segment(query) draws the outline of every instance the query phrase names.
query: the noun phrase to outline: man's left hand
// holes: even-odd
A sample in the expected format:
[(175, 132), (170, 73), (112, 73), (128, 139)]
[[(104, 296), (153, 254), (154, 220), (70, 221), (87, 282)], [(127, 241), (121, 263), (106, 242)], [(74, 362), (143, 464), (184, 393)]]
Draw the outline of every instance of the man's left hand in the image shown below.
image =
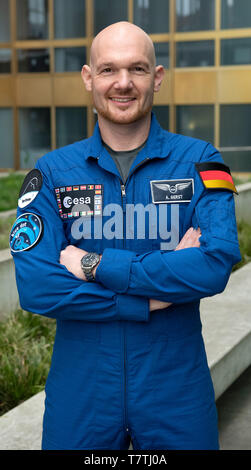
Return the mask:
[(88, 253), (88, 252), (72, 245), (68, 245), (65, 249), (61, 251), (60, 256), (59, 262), (63, 265), (73, 274), (80, 279), (87, 281), (87, 280), (81, 267), (81, 261), (82, 257)]

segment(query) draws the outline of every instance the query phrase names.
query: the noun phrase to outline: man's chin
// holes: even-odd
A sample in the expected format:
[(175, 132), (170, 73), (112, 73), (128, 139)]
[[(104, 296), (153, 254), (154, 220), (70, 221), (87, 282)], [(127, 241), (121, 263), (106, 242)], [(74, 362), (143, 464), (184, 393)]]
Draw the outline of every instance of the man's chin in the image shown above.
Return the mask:
[(115, 124), (126, 125), (132, 124), (142, 119), (146, 116), (148, 115), (151, 110), (152, 109), (148, 110), (147, 110), (135, 113), (125, 113), (127, 112), (121, 113), (117, 113), (98, 111), (98, 112), (103, 118)]

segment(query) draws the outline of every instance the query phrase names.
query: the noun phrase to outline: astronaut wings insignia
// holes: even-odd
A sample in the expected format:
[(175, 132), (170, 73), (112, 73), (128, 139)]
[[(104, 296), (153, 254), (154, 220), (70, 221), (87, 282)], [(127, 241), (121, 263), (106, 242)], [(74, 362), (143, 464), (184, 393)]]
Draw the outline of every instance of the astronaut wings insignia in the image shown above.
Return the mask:
[(151, 188), (152, 198), (152, 202), (156, 204), (161, 203), (190, 202), (192, 198), (194, 191), (194, 183), (193, 179), (181, 180), (164, 180), (152, 181), (150, 182)]

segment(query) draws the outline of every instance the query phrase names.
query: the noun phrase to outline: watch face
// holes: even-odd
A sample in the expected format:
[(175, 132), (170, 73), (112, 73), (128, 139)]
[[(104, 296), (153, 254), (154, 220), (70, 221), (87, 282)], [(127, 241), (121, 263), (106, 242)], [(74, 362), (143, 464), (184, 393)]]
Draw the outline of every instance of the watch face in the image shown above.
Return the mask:
[(95, 253), (89, 253), (83, 257), (82, 260), (82, 266), (86, 268), (95, 266), (95, 265), (99, 260), (99, 255)]

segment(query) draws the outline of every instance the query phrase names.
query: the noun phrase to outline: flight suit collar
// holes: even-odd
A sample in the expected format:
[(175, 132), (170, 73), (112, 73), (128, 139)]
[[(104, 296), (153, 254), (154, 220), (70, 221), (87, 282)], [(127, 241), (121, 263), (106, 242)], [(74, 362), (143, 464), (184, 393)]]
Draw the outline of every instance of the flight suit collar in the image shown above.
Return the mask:
[[(153, 112), (152, 114), (150, 130), (148, 138), (144, 147), (139, 153), (135, 160), (133, 166), (137, 165), (142, 161), (146, 159), (161, 158), (165, 158), (169, 155), (170, 151), (169, 139), (166, 138), (170, 136), (169, 132), (163, 130), (159, 124)], [(99, 163), (102, 166), (108, 166), (110, 170), (114, 167), (112, 158), (108, 159), (112, 161), (111, 165), (109, 161), (106, 165), (104, 160), (107, 160), (109, 155), (102, 142), (99, 126), (97, 121), (94, 131), (93, 135), (88, 141), (89, 145), (86, 146), (85, 151), (85, 159), (94, 158), (99, 159)]]

